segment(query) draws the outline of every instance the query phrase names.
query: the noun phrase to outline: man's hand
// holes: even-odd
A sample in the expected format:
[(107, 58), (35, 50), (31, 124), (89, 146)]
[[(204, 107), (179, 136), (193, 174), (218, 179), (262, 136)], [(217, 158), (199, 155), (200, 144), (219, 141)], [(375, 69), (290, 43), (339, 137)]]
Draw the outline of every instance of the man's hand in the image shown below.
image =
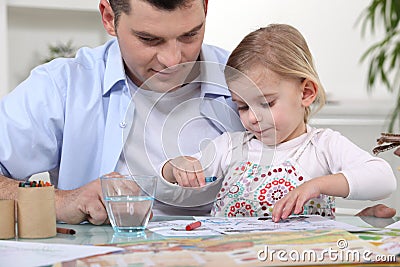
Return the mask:
[(97, 179), (79, 188), (72, 190), (56, 190), (55, 195), (56, 214), (57, 220), (72, 224), (78, 224), (86, 220), (93, 224), (100, 225), (108, 222), (108, 218), (104, 202), (103, 202), (100, 179)]
[(373, 206), (365, 208), (363, 210), (356, 214), (356, 216), (372, 216), (380, 218), (390, 218), (396, 215), (396, 209), (385, 206), (387, 205), (382, 204), (378, 204)]

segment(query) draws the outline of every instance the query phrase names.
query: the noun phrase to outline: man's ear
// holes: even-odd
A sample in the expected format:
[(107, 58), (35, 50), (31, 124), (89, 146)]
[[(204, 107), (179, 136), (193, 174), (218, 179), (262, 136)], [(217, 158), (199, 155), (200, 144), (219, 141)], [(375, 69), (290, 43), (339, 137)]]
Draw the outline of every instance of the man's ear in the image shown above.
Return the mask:
[(311, 105), (315, 100), (317, 96), (318, 90), (318, 85), (312, 81), (308, 79), (305, 79), (302, 83), (302, 102), (303, 106), (307, 107)]
[(109, 34), (112, 36), (116, 36), (116, 31), (114, 21), (114, 13), (108, 1), (106, 0), (100, 0), (99, 7), (100, 12), (102, 19), (103, 25), (108, 34)]

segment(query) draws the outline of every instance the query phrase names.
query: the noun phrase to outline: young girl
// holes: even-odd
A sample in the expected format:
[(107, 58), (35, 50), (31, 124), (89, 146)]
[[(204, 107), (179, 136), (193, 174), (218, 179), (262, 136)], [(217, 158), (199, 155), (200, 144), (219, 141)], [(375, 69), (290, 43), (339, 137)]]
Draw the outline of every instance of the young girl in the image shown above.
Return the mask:
[(375, 200), (385, 198), (396, 189), (396, 180), (390, 165), (381, 158), (374, 157), (354, 144), (338, 132), (328, 129), (317, 129), (307, 124), (312, 104), (319, 104), (320, 109), (325, 101), (324, 90), (317, 74), (310, 51), (305, 40), (299, 31), (289, 25), (273, 24), (255, 31), (246, 36), (230, 56), (225, 73), (226, 79), (234, 101), (237, 105), (241, 122), (248, 131), (242, 132), (226, 133), (217, 138), (198, 154), (191, 157), (179, 157), (169, 161), (163, 166), (162, 175), (167, 181), (184, 186), (196, 187), (205, 185), (205, 176), (215, 176), (224, 180), (212, 210), (212, 216), (271, 216), (275, 222), (286, 218), (291, 214), (316, 214), (334, 216), (334, 196), (362, 200)]

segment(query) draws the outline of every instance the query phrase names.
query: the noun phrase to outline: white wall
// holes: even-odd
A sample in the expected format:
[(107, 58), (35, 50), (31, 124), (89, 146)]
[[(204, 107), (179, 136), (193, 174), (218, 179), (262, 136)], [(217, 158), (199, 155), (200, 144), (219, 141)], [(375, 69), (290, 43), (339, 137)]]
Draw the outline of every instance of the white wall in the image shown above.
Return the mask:
[[(369, 2), (365, 0), (304, 0), (300, 1), (296, 0), (210, 0), (209, 5), (205, 41), (232, 50), (245, 35), (251, 31), (271, 23), (288, 23), (299, 29), (306, 38), (314, 55), (321, 78), (329, 94), (331, 100), (351, 99), (368, 101), (377, 100), (389, 101), (392, 96), (388, 94), (384, 88), (377, 88), (370, 97), (367, 93), (365, 84), (366, 78), (367, 64), (358, 64), (361, 55), (376, 37), (361, 38), (360, 25), (355, 25), (358, 17)], [(39, 63), (42, 58), (46, 56), (48, 45), (71, 40), (78, 46), (86, 45), (93, 46), (100, 44), (108, 38), (102, 26), (99, 15), (95, 6), (92, 12), (50, 9), (24, 8), (8, 7), (8, 15), (9, 35), (8, 39), (9, 55), (9, 91), (13, 88), (27, 76), (31, 68)]]
[(4, 1), (0, 1), (0, 36), (4, 37), (0, 39), (0, 93), (0, 99), (5, 93), (6, 95), (6, 91), (5, 88), (7, 87), (8, 75), (8, 70), (7, 49), (7, 9), (6, 4)]
[(8, 45), (9, 51), (8, 55), (9, 67), (9, 88), (12, 89), (28, 76), (31, 69), (41, 63), (49, 54), (48, 46), (60, 43), (67, 43), (70, 39), (75, 47), (85, 46), (94, 47), (104, 42), (108, 38), (102, 25), (100, 16), (98, 12), (81, 11), (40, 9), (34, 8), (24, 8), (8, 7)]
[[(315, 58), (320, 77), (328, 93), (330, 100), (350, 100), (363, 101), (370, 104), (376, 101), (382, 102), (388, 111), (392, 106), (392, 95), (382, 86), (373, 90), (372, 94), (367, 94), (366, 83), (367, 63), (361, 64), (359, 61), (362, 54), (379, 36), (368, 35), (362, 38), (360, 24), (356, 24), (357, 19), (369, 2), (365, 0), (337, 0), (333, 1), (323, 0), (252, 0), (248, 1), (240, 0), (210, 0), (209, 5), (205, 41), (227, 49), (231, 51), (248, 32), (272, 23), (288, 23), (299, 29), (305, 37)], [(8, 7), (8, 64), (9, 78), (7, 91), (11, 90), (27, 76), (31, 68), (40, 63), (42, 58), (46, 56), (48, 45), (71, 40), (78, 46), (95, 46), (105, 41), (108, 37), (102, 26), (99, 15), (95, 6), (92, 12), (86, 11)]]
[(209, 2), (209, 9), (207, 21), (206, 42), (216, 44), (229, 50), (233, 49), (248, 32), (272, 23), (285, 23), (290, 24), (300, 30), (305, 37), (314, 56), (321, 79), (332, 100), (348, 99), (367, 100), (390, 100), (391, 97), (384, 88), (379, 88), (369, 97), (366, 92), (366, 82), (367, 64), (359, 64), (360, 55), (371, 45), (373, 40), (378, 40), (378, 36), (367, 35), (365, 39), (361, 37), (361, 25), (356, 23), (358, 17), (370, 1), (362, 0), (337, 0), (333, 1), (325, 0), (252, 0), (248, 1), (240, 0), (215, 0)]

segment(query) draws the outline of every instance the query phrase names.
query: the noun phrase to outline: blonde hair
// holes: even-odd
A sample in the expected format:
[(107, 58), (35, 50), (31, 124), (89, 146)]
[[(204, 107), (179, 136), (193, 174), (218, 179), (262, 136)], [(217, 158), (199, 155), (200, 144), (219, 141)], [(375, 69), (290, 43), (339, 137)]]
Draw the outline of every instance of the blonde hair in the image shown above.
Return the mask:
[[(304, 38), (300, 32), (292, 26), (284, 24), (272, 24), (252, 32), (245, 37), (234, 50), (231, 54), (226, 65), (242, 73), (248, 73), (255, 65), (260, 64), (270, 70), (282, 76), (290, 78), (296, 78), (301, 80), (308, 79), (315, 83), (319, 89), (314, 104), (319, 104), (314, 113), (321, 109), (325, 103), (325, 92), (314, 65), (312, 55)], [(235, 80), (238, 76), (232, 75), (232, 70), (225, 68), (225, 75), (228, 85), (230, 81)], [(311, 112), (310, 107), (306, 107), (304, 122), (307, 122)]]

